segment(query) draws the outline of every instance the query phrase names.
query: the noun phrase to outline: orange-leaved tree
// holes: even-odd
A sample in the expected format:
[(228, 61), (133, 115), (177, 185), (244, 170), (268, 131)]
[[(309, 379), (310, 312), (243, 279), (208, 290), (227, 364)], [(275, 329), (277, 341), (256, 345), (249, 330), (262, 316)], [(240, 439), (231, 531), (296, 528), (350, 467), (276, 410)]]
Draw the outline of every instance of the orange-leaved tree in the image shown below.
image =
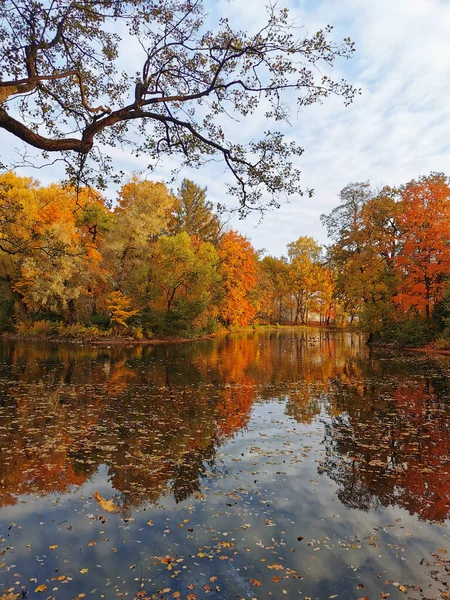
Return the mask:
[(218, 253), (220, 262), (218, 270), (222, 280), (221, 285), (223, 295), (219, 302), (219, 318), (227, 325), (235, 325), (244, 326), (250, 323), (255, 316), (256, 310), (252, 302), (251, 293), (254, 289), (256, 284), (257, 264), (257, 254), (248, 240), (243, 236), (234, 231), (229, 231), (223, 235), (218, 246)]
[(441, 299), (445, 285), (446, 276), (450, 273), (450, 179), (441, 173), (433, 173), (411, 181), (400, 189), (403, 211), (397, 216), (402, 235), (402, 243), (397, 262), (401, 280), (395, 299), (396, 304), (405, 310), (413, 309), (430, 319), (434, 305)]

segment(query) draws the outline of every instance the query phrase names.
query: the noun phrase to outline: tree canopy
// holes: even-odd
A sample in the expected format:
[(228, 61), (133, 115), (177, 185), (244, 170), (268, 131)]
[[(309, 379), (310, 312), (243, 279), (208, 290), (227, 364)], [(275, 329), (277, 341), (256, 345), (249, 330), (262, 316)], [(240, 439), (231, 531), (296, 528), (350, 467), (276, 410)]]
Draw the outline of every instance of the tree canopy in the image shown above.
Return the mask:
[[(290, 107), (313, 104), (332, 94), (342, 96), (348, 104), (357, 91), (344, 80), (332, 80), (322, 68), (340, 58), (349, 58), (355, 50), (350, 37), (337, 44), (330, 39), (332, 27), (328, 26), (310, 35), (298, 27), (286, 9), (268, 8), (266, 25), (251, 34), (233, 29), (228, 19), (222, 18), (214, 31), (206, 29), (207, 8), (201, 0), (0, 0), (0, 126), (30, 146), (65, 162), (68, 176), (102, 185), (113, 171), (105, 149), (116, 146), (129, 147), (135, 154), (147, 156), (151, 166), (163, 155), (180, 158), (177, 164), (197, 167), (211, 160), (221, 160), (232, 174), (229, 192), (238, 197), (241, 213), (268, 205), (277, 205), (281, 194), (302, 193), (295, 158), (304, 152), (298, 144), (284, 139), (281, 122), (289, 122)], [(263, 131), (260, 138), (245, 142), (228, 135), (232, 120), (250, 118), (260, 106), (264, 107), (266, 120), (277, 128)]]

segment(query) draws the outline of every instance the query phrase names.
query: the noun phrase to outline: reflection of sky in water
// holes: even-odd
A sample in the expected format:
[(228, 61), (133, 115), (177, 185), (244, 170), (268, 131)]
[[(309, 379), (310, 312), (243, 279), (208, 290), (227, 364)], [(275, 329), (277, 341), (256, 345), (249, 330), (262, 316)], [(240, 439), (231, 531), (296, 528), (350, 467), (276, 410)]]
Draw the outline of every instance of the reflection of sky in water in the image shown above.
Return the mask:
[[(448, 385), (443, 374), (449, 362), (373, 360), (369, 363), (364, 348), (351, 349), (345, 340), (329, 348), (330, 361), (325, 370), (314, 349), (279, 338), (256, 345), (265, 369), (255, 362), (255, 347), (226, 341), (226, 351), (205, 344), (200, 351), (159, 351), (146, 358), (127, 354), (118, 374), (120, 358), (78, 357), (70, 384), (62, 369), (63, 403), (52, 409), (71, 431), (77, 423), (83, 442), (91, 444), (88, 454), (69, 441), (61, 468), (74, 459), (77, 466), (85, 459), (89, 468), (84, 483), (54, 494), (51, 483), (36, 494), (22, 494), (15, 505), (5, 504), (0, 510), (0, 590), (26, 586), (30, 597), (74, 598), (83, 593), (94, 598), (133, 597), (142, 589), (149, 595), (171, 588), (163, 596), (197, 594), (197, 598), (330, 598), (378, 598), (383, 591), (392, 597), (439, 598), (442, 582), (435, 583), (429, 573), (434, 569), (442, 580), (446, 565), (433, 565), (440, 550), (449, 549), (446, 523), (431, 523), (386, 500), (397, 495), (397, 472), (390, 473), (382, 445), (384, 432), (357, 448), (350, 437), (366, 419), (377, 417), (396, 436), (393, 453), (404, 461), (415, 459), (416, 445), (400, 445), (408, 436), (399, 428), (408, 413), (415, 428), (419, 419), (425, 439), (445, 427), (448, 405)], [(33, 406), (24, 407), (26, 387), (35, 393), (34, 368), (43, 366), (37, 354), (32, 367), (22, 356), (18, 369), (4, 359), (4, 386), (20, 408), (18, 414), (10, 412), (0, 427), (17, 428), (21, 419), (42, 428), (42, 447), (49, 447), (49, 413), (43, 414), (43, 421), (33, 421)], [(145, 477), (145, 486), (155, 485), (157, 502), (133, 502), (133, 476), (139, 485), (140, 471), (128, 471), (134, 456), (142, 467), (147, 459), (137, 456), (150, 437), (161, 439), (162, 450), (177, 456), (166, 464), (171, 473), (167, 479), (161, 470), (162, 486)], [(369, 511), (344, 506), (336, 494), (349, 479), (339, 479), (341, 465), (357, 467), (358, 485), (367, 485), (372, 500)], [(175, 394), (184, 425), (194, 434), (177, 447), (184, 434), (170, 405), (163, 426), (159, 420), (157, 386), (163, 398)], [(186, 499), (176, 503), (171, 492), (173, 471), (178, 463), (186, 478), (179, 476), (177, 486), (190, 488), (192, 478), (200, 482)], [(71, 421), (76, 407), (85, 402), (96, 419), (87, 433), (82, 431), (83, 419)], [(123, 505), (122, 514), (106, 513), (92, 497), (94, 491)], [(114, 441), (125, 453), (102, 455), (102, 446), (113, 442), (108, 430), (115, 422)], [(204, 467), (203, 477), (185, 461), (190, 452), (197, 452)], [(90, 403), (97, 383), (104, 405), (96, 414)], [(53, 354), (52, 367), (42, 373), (43, 380), (62, 367)], [(338, 419), (343, 413), (354, 429), (347, 431)], [(247, 362), (239, 367), (232, 358), (247, 353)], [(405, 596), (393, 584), (422, 587), (423, 592), (409, 586)], [(92, 376), (100, 360), (104, 379)], [(275, 368), (269, 369), (271, 361), (284, 372), (281, 384)], [(380, 464), (362, 470), (361, 463), (380, 460)], [(40, 584), (48, 586), (42, 594), (32, 591)], [(432, 503), (432, 495), (424, 491), (423, 502)], [(58, 444), (68, 441), (57, 431)], [(169, 570), (160, 557), (170, 557)], [(427, 476), (432, 484), (436, 465)], [(138, 406), (130, 412), (124, 401)], [(277, 349), (264, 356), (267, 345)], [(115, 377), (115, 392), (107, 383)], [(167, 370), (176, 381), (167, 381)], [(114, 489), (111, 478), (122, 487)], [(372, 448), (381, 439), (380, 450)], [(145, 404), (148, 393), (154, 400)], [(208, 450), (212, 439), (215, 452)]]

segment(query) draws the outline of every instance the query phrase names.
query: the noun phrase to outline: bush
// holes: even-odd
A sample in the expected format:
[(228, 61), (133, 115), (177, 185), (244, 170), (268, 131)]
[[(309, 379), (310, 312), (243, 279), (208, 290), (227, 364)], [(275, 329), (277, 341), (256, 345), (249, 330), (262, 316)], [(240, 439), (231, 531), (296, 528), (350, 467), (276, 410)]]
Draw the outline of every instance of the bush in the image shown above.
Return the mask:
[(434, 334), (434, 329), (431, 324), (421, 319), (415, 318), (395, 323), (392, 329), (392, 333), (393, 341), (397, 343), (401, 346), (422, 347), (431, 342)]
[(92, 326), (96, 327), (103, 330), (106, 330), (110, 328), (110, 315), (105, 313), (98, 313), (94, 315), (92, 315), (89, 319), (89, 325)]
[(59, 332), (59, 325), (56, 321), (42, 320), (36, 321), (22, 321), (17, 323), (16, 330), (19, 336), (25, 338), (45, 338), (58, 336)]

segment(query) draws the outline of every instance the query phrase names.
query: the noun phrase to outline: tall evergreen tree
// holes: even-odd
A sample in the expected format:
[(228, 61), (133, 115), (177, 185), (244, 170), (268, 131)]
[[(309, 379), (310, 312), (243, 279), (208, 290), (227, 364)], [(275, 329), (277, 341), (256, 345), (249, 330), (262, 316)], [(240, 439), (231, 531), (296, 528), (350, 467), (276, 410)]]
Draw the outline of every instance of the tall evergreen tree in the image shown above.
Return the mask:
[(222, 225), (218, 216), (213, 211), (213, 203), (206, 198), (207, 188), (202, 188), (190, 180), (184, 179), (178, 192), (177, 199), (175, 204), (171, 226), (171, 230), (176, 234), (185, 232), (190, 236), (196, 236), (202, 241), (211, 243), (217, 245), (221, 236)]

